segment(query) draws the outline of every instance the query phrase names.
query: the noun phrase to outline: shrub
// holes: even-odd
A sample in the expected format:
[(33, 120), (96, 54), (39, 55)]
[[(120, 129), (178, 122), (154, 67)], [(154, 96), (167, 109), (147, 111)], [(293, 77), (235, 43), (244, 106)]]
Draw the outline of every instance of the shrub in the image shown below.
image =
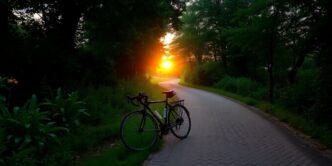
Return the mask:
[[(1, 155), (5, 157), (4, 163), (8, 163), (5, 165), (10, 165), (9, 163), (13, 162), (13, 160), (18, 163), (24, 162), (26, 165), (25, 159), (33, 157), (37, 158), (44, 155), (49, 153), (55, 143), (59, 143), (59, 133), (65, 131), (69, 131), (65, 128), (56, 126), (54, 122), (51, 121), (50, 122), (46, 112), (41, 112), (38, 106), (36, 96), (32, 96), (32, 98), (22, 107), (15, 107), (11, 112), (7, 109), (2, 109), (0, 113), (0, 126), (6, 136), (4, 140), (4, 148)], [(29, 159), (29, 162), (32, 162), (32, 159)]]
[[(9, 105), (8, 99), (1, 93), (0, 94), (0, 165), (16, 166), (45, 165), (46, 163), (49, 165), (55, 164), (66, 165), (72, 160), (71, 154), (62, 145), (63, 137), (69, 133), (69, 128), (71, 129), (79, 124), (79, 121), (83, 115), (87, 115), (84, 103), (78, 99), (78, 92), (69, 93), (67, 97), (63, 97), (59, 88), (56, 97), (52, 100), (46, 100), (46, 102), (40, 105), (37, 101), (37, 97), (34, 95), (21, 107), (16, 106), (12, 108)], [(4, 77), (0, 77), (0, 92), (8, 93), (10, 95), (11, 90), (17, 82), (14, 78), (8, 79)], [(10, 103), (10, 105), (15, 105), (15, 103)]]
[(195, 64), (190, 64), (186, 65), (184, 72), (182, 76), (183, 79), (187, 82), (193, 83), (197, 81), (195, 80), (198, 76), (199, 74), (197, 72), (197, 68), (196, 70)]
[(243, 95), (245, 95), (250, 96), (252, 91), (256, 88), (257, 85), (252, 80), (245, 78), (241, 77), (236, 79), (236, 85), (237, 89), (236, 93)]
[(260, 85), (256, 82), (250, 79), (243, 77), (236, 78), (234, 77), (226, 76), (214, 85), (214, 87), (220, 88), (234, 93), (240, 94), (240, 95), (252, 97), (257, 99), (261, 99), (265, 98), (267, 92), (266, 88)]
[(227, 76), (225, 77), (216, 83), (214, 86), (218, 88), (225, 89), (227, 91), (233, 92), (235, 93), (237, 88), (236, 85), (236, 78), (231, 77)]
[(314, 114), (310, 113), (315, 103), (315, 99), (316, 95), (317, 95), (316, 90), (318, 86), (316, 81), (317, 79), (318, 71), (308, 69), (310, 70), (300, 70), (297, 76), (297, 82), (284, 88), (280, 90), (281, 94), (279, 98), (281, 104), (294, 110), (299, 113), (304, 113), (309, 115), (307, 116), (314, 116)]
[[(156, 94), (155, 88), (151, 86), (147, 80), (140, 78), (120, 81), (115, 85), (111, 86), (89, 87), (91, 88), (82, 87), (83, 94), (85, 103), (80, 100), (77, 92), (70, 93), (64, 96), (59, 88), (54, 96), (52, 96), (40, 105), (37, 101), (37, 97), (34, 95), (21, 107), (14, 107), (14, 109), (9, 109), (8, 104), (8, 99), (0, 92), (1, 99), (0, 122), (0, 165), (16, 166), (45, 165), (66, 165), (73, 164), (73, 152), (86, 149), (97, 144), (102, 140), (117, 137), (122, 115), (131, 108), (126, 100), (125, 95), (136, 95), (139, 89), (149, 94)], [(8, 86), (7, 79), (2, 77), (0, 84), (7, 90)], [(90, 115), (87, 119), (87, 108), (89, 108)], [(83, 125), (78, 125), (83, 122), (90, 122)], [(98, 121), (91, 122), (91, 117)], [(162, 96), (160, 92), (158, 98)]]
[(268, 92), (266, 87), (258, 85), (258, 87), (257, 87), (251, 91), (251, 95), (250, 96), (256, 99), (267, 99), (268, 97)]
[(45, 102), (41, 104), (41, 108), (47, 113), (51, 121), (55, 122), (57, 126), (67, 127), (65, 128), (71, 129), (80, 124), (80, 119), (84, 116), (88, 116), (90, 115), (86, 112), (85, 103), (79, 100), (78, 92), (73, 92), (68, 94), (66, 99), (62, 94), (60, 87), (57, 91), (56, 96), (52, 99), (46, 99), (46, 101)]
[(225, 74), (223, 68), (219, 62), (205, 62), (199, 66), (199, 68), (202, 72), (203, 76), (203, 80), (204, 84), (208, 85), (212, 85), (218, 81), (218, 80), (222, 79)]
[(187, 65), (184, 72), (183, 77), (185, 81), (196, 84), (208, 85), (212, 85), (222, 78), (225, 74), (225, 73), (219, 62), (204, 62), (206, 63), (199, 64), (195, 64)]

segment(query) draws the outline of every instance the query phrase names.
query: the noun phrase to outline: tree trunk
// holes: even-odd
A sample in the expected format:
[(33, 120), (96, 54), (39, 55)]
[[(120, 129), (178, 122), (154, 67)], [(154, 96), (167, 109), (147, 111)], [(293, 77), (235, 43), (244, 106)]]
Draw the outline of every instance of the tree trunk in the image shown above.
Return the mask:
[(295, 56), (296, 57), (295, 61), (291, 67), (291, 68), (288, 73), (288, 82), (291, 84), (295, 83), (295, 78), (298, 70), (302, 65), (304, 62), (305, 58), (313, 49), (314, 42), (313, 36), (310, 36), (304, 43), (300, 51), (297, 52)]
[(296, 60), (296, 61), (290, 69), (288, 73), (288, 81), (291, 85), (292, 84), (295, 82), (295, 78), (297, 73), (298, 67), (299, 69), (302, 65), (305, 59), (306, 55), (307, 54), (301, 54)]
[(227, 73), (227, 68), (228, 62), (226, 54), (224, 50), (225, 50), (225, 46), (223, 45), (221, 45), (220, 50), (220, 52), (221, 56), (224, 69), (225, 73)]
[(201, 63), (202, 61), (202, 55), (200, 54), (196, 54), (196, 59), (198, 63)]
[(275, 42), (275, 35), (273, 30), (272, 33), (270, 36), (270, 38), (268, 50), (268, 65), (267, 63), (268, 78), (269, 96), (269, 100), (272, 104), (274, 101), (274, 78), (273, 74), (274, 60)]
[[(275, 11), (272, 17), (272, 23), (270, 29), (269, 39), (268, 48), (268, 67), (267, 65), (268, 71), (268, 76), (269, 94), (269, 100), (272, 104), (274, 101), (274, 77), (273, 73), (274, 61), (274, 57), (276, 45), (276, 37), (277, 29), (276, 25), (277, 21), (277, 12)], [(273, 0), (272, 5), (275, 6), (274, 0)]]
[(75, 46), (75, 39), (77, 28), (81, 14), (81, 10), (79, 6), (76, 2), (75, 0), (61, 0), (60, 3), (60, 11), (62, 15), (62, 18), (60, 28), (60, 32), (61, 40), (63, 41), (60, 41), (63, 45), (65, 49), (69, 51), (73, 51)]
[(203, 61), (203, 56), (202, 58), (203, 52), (201, 49), (202, 48), (197, 48), (196, 47), (195, 52), (194, 54), (197, 62), (200, 63)]
[(7, 69), (10, 64), (8, 61), (8, 59), (10, 56), (8, 47), (9, 45), (9, 34), (8, 23), (9, 11), (8, 6), (8, 2), (0, 1), (0, 55), (0, 73), (4, 74), (9, 69)]
[(272, 104), (274, 101), (274, 84), (273, 73), (273, 69), (271, 65), (271, 68), (268, 69), (268, 79), (269, 77), (268, 81), (269, 79), (268, 85), (269, 83), (269, 100)]
[[(1, 35), (0, 39), (1, 45), (0, 43), (1, 47), (4, 45), (2, 44), (7, 43), (8, 33), (9, 33), (8, 30), (8, 20), (9, 14), (8, 3), (6, 0), (5, 2), (1, 1), (0, 4), (0, 35)], [(1, 49), (1, 50), (3, 49), (2, 47)]]
[(213, 57), (215, 62), (219, 61), (218, 60), (218, 56), (219, 52), (217, 47), (215, 44), (213, 47)]

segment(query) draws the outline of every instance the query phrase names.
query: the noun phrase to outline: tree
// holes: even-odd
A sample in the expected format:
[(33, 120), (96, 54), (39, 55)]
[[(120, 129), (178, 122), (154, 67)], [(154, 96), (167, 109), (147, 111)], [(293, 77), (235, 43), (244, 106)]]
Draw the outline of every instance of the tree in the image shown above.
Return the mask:
[(278, 2), (267, 0), (257, 0), (246, 9), (243, 9), (238, 12), (238, 18), (243, 20), (238, 28), (233, 28), (229, 29), (228, 34), (228, 39), (231, 45), (235, 45), (239, 47), (253, 52), (258, 55), (265, 57), (265, 68), (268, 74), (269, 100), (273, 103), (274, 95), (274, 71), (275, 58), (276, 50), (278, 46), (279, 37), (278, 30), (279, 25), (283, 22), (281, 19), (284, 12), (282, 6), (282, 2)]
[(201, 14), (200, 12), (195, 10), (196, 7), (199, 7), (195, 4), (190, 5), (181, 17), (181, 22), (183, 23), (181, 27), (181, 34), (177, 35), (180, 36), (176, 39), (175, 43), (178, 43), (178, 48), (183, 49), (182, 52), (186, 52), (187, 54), (188, 55), (193, 54), (195, 57), (197, 62), (201, 62), (202, 60), (202, 55), (204, 51), (204, 32), (200, 31), (203, 27), (203, 23), (201, 21)]
[(2, 34), (1, 45), (2, 45), (7, 37), (8, 33), (8, 23), (9, 11), (8, 2), (6, 1), (1, 0), (0, 3), (0, 34)]
[(187, 54), (189, 53), (194, 54), (199, 61), (200, 61), (202, 54), (207, 55), (213, 56), (215, 61), (221, 60), (223, 64), (224, 70), (227, 71), (228, 62), (228, 44), (226, 40), (225, 33), (225, 29), (233, 27), (238, 24), (234, 22), (233, 19), (237, 9), (246, 7), (251, 2), (247, 0), (240, 0), (232, 1), (228, 0), (224, 1), (218, 0), (198, 0), (200, 1), (195, 1), (188, 7), (186, 11), (181, 17), (182, 24), (179, 37), (175, 43), (177, 50), (186, 50)]
[[(144, 73), (146, 61), (153, 54), (152, 50), (156, 50), (160, 47), (159, 38), (166, 30), (171, 17), (185, 10), (181, 6), (185, 1), (179, 0), (157, 1), (153, 0), (141, 1), (99, 0), (95, 1), (83, 0), (36, 0), (32, 1), (22, 0), (12, 0), (8, 1), (0, 1), (0, 22), (1, 44), (0, 75), (14, 76), (22, 82), (22, 88), (27, 90), (27, 94), (38, 89), (43, 83), (54, 87), (71, 85), (75, 82), (92, 82), (96, 85), (114, 83), (118, 75), (123, 77)], [(177, 21), (174, 17), (171, 21)]]

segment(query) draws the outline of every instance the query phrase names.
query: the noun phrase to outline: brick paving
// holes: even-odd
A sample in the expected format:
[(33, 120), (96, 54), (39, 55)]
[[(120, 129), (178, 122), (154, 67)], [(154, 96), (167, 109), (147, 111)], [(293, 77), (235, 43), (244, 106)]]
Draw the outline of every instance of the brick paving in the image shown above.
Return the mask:
[(319, 155), (316, 151), (312, 150), (301, 144), (293, 137), (280, 127), (275, 125), (258, 114), (244, 106), (223, 97), (207, 92), (177, 85), (175, 80), (159, 84), (165, 88), (175, 90), (179, 98), (185, 99), (185, 104), (190, 112), (192, 123), (192, 130), (187, 139), (179, 140), (171, 134), (165, 135), (165, 145), (161, 151), (151, 156), (145, 165), (150, 166), (221, 166), (225, 165), (246, 166), (275, 166), (284, 165), (299, 166), (332, 165), (331, 161)]

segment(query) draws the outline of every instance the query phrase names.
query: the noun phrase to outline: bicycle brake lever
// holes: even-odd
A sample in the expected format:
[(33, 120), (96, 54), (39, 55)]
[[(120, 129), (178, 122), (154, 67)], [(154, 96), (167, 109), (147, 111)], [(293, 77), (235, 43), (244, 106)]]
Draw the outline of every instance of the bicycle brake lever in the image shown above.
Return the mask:
[(139, 99), (136, 97), (131, 97), (127, 95), (126, 98), (127, 96), (128, 102), (129, 102), (133, 105), (136, 106), (140, 106), (134, 102), (135, 98), (137, 100)]

